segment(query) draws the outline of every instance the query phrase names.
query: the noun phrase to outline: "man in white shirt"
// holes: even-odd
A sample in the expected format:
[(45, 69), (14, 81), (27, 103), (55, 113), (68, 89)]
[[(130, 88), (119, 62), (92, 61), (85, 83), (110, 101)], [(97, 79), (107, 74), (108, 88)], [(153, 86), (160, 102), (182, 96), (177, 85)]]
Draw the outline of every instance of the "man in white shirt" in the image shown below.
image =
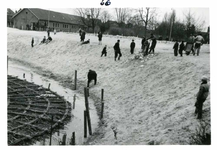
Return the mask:
[(196, 52), (198, 57), (199, 55), (201, 46), (204, 42), (204, 39), (200, 33), (197, 37), (196, 35), (195, 42), (195, 54)]

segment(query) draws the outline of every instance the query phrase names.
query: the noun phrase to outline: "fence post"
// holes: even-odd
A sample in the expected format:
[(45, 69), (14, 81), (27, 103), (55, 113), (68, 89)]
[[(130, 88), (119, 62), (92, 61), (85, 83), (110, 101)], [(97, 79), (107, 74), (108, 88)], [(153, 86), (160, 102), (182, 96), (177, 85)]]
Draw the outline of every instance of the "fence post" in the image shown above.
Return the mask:
[(50, 85), (51, 85), (49, 82), (48, 89), (50, 89)]
[(101, 89), (101, 120), (103, 118), (104, 106), (104, 99), (103, 101), (104, 93), (104, 89)]
[(31, 82), (33, 82), (33, 74), (31, 72), (30, 76), (31, 74)]
[(87, 97), (89, 97), (89, 87), (87, 87)]
[(84, 110), (84, 138), (88, 137), (87, 136), (87, 117), (86, 110)]
[(73, 99), (73, 109), (75, 109), (75, 104), (76, 98), (76, 94), (74, 94)]
[(64, 134), (62, 138), (62, 145), (66, 145), (66, 140), (67, 134)]
[(74, 85), (74, 90), (78, 89), (77, 88), (77, 70), (75, 70), (75, 74)]
[(75, 145), (75, 132), (73, 132), (72, 135), (72, 145)]
[(50, 132), (50, 141), (49, 145), (53, 144), (52, 143), (52, 128), (53, 120), (53, 116), (52, 114), (51, 121), (51, 125), (50, 129), (51, 127)]
[(58, 136), (60, 136), (60, 132), (59, 131), (60, 127), (60, 123), (58, 123), (58, 131), (57, 132)]
[(7, 57), (7, 74), (8, 72), (8, 55)]
[(85, 100), (86, 111), (87, 115), (87, 120), (89, 132), (89, 135), (93, 135), (92, 134), (91, 121), (89, 111), (89, 107), (87, 93), (87, 89), (85, 86), (84, 90)]

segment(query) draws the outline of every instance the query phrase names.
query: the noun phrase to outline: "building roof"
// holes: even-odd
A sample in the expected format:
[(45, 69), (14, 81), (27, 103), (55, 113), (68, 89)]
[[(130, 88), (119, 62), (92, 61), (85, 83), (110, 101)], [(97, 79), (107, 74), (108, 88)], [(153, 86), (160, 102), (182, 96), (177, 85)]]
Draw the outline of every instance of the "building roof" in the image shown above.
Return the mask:
[[(68, 14), (64, 13), (57, 12), (53, 11), (47, 10), (36, 8), (24, 8), (27, 9), (40, 20), (44, 20), (48, 21), (46, 20), (57, 22), (67, 23), (71, 24), (75, 24), (84, 25), (82, 22), (80, 17), (78, 16)], [(13, 16), (13, 18), (18, 14), (20, 13), (17, 13), (17, 14)]]
[(9, 8), (7, 8), (7, 15), (13, 16), (15, 13)]

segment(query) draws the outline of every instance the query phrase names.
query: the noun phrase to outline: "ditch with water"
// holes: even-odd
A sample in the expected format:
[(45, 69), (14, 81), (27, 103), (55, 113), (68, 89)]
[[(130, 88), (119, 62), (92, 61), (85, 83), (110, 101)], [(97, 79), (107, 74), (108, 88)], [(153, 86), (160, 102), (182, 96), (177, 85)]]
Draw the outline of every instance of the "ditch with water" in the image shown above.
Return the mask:
[[(72, 115), (71, 120), (69, 123), (64, 126), (64, 129), (59, 131), (59, 135), (57, 132), (52, 134), (52, 145), (59, 145), (60, 141), (62, 141), (62, 138), (65, 133), (67, 136), (66, 145), (69, 145), (70, 140), (72, 136), (72, 133), (75, 132), (75, 141), (76, 145), (82, 145), (87, 139), (89, 135), (87, 134), (87, 138), (84, 138), (84, 120), (85, 100), (84, 95), (82, 95), (60, 85), (58, 82), (48, 78), (40, 75), (36, 73), (30, 68), (19, 65), (12, 61), (8, 61), (8, 75), (16, 76), (21, 79), (24, 79), (23, 73), (24, 75), (25, 73), (25, 80), (29, 82), (33, 82), (35, 84), (40, 85), (45, 88), (46, 88), (50, 85), (50, 90), (57, 93), (59, 95), (64, 97), (64, 99), (71, 103), (73, 106), (73, 98), (76, 94), (75, 109), (72, 108), (71, 115)], [(88, 98), (89, 102), (90, 116), (91, 120), (92, 132), (98, 127), (99, 118), (98, 117), (97, 112), (95, 108), (93, 100), (89, 99)], [(34, 145), (49, 145), (50, 140), (49, 138), (41, 141), (36, 142)]]

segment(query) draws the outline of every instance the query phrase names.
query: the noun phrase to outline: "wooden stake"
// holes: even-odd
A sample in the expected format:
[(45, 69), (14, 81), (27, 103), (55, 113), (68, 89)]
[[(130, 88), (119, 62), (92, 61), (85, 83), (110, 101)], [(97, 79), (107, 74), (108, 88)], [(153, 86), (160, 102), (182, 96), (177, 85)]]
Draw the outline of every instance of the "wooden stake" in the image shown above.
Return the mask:
[(104, 93), (104, 89), (101, 89), (101, 120), (103, 118), (104, 106), (104, 99), (103, 101)]
[(85, 101), (86, 110), (87, 116), (88, 127), (89, 131), (89, 135), (93, 135), (92, 134), (91, 121), (89, 111), (88, 97), (87, 94), (87, 88), (85, 87), (84, 89)]
[(60, 131), (59, 133), (60, 127), (60, 123), (58, 123), (58, 130), (57, 133), (59, 137), (60, 135)]
[(73, 109), (75, 109), (75, 104), (76, 98), (76, 94), (74, 94), (73, 99)]
[(72, 135), (72, 145), (75, 145), (75, 132), (73, 132)]
[(84, 138), (87, 138), (87, 117), (86, 110), (84, 110)]
[(102, 101), (101, 106), (101, 119), (103, 119), (104, 106), (104, 101)]
[(31, 82), (33, 82), (33, 74), (31, 72)]
[(7, 57), (7, 74), (8, 72), (8, 55)]
[(49, 145), (53, 144), (52, 143), (52, 128), (53, 120), (53, 116), (51, 117), (51, 121), (50, 134), (50, 144)]
[(49, 82), (48, 89), (50, 89), (50, 85), (51, 85)]
[(87, 87), (87, 95), (89, 98), (89, 87)]
[(77, 88), (77, 70), (75, 70), (75, 74), (74, 85), (74, 90), (78, 89)]
[(62, 145), (66, 145), (66, 140), (67, 134), (64, 134), (62, 138)]

